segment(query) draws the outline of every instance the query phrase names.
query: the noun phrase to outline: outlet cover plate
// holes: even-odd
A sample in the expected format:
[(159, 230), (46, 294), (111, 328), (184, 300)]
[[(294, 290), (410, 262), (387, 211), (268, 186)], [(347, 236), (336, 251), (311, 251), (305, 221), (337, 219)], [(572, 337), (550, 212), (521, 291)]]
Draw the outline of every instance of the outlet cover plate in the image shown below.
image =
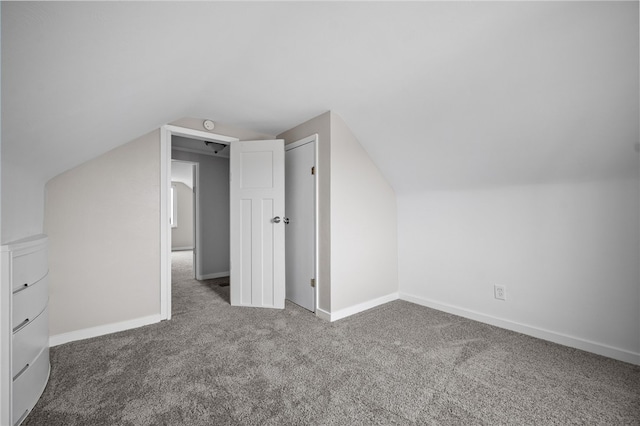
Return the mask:
[(500, 300), (506, 301), (506, 287), (501, 285), (494, 285), (494, 295), (495, 299)]

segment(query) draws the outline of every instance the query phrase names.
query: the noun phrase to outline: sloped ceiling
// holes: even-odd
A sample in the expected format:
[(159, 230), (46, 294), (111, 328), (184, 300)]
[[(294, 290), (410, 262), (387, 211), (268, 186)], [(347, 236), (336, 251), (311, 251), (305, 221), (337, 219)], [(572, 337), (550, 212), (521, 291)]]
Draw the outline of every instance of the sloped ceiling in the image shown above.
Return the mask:
[(361, 2), (205, 3), (44, 2), (38, 3), (2, 2), (2, 159), (48, 178), (185, 115), (206, 118), (270, 134), (279, 133), (330, 109), (343, 118), (398, 192), (638, 176), (638, 3), (588, 2), (453, 2), (365, 3)]

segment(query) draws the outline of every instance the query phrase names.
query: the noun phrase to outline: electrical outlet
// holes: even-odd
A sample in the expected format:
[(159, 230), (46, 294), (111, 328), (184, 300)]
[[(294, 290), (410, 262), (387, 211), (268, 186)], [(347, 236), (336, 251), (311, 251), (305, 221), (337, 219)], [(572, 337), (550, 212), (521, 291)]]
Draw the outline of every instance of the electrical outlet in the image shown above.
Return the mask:
[(494, 285), (494, 295), (495, 299), (506, 301), (506, 287), (501, 285)]

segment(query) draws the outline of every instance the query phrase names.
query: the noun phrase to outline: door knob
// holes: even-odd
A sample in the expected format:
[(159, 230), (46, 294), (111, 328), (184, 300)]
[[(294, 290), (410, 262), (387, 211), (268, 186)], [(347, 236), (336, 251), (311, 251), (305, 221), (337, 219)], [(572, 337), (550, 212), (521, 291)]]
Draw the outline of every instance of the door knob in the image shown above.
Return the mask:
[(279, 216), (274, 217), (272, 220), (274, 223), (280, 223), (281, 220)]
[(285, 225), (289, 224), (290, 221), (288, 217), (285, 217), (283, 220), (283, 221)]

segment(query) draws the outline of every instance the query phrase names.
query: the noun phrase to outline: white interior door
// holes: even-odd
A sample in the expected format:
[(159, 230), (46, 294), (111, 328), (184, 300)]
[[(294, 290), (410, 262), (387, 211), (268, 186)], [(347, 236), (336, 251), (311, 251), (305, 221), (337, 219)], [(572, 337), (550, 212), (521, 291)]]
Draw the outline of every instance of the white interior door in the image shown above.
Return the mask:
[(312, 168), (315, 173), (315, 141), (311, 141), (292, 148), (287, 147), (285, 158), (286, 184), (286, 215), (289, 222), (286, 227), (286, 298), (291, 301), (313, 312), (315, 311), (315, 288), (311, 286), (311, 280), (315, 278), (315, 176), (312, 172)]
[(285, 195), (284, 140), (271, 140), (269, 141), (239, 141), (230, 143), (230, 240), (231, 260), (230, 281), (231, 305), (242, 306), (284, 308), (285, 292), (285, 230), (284, 223)]

